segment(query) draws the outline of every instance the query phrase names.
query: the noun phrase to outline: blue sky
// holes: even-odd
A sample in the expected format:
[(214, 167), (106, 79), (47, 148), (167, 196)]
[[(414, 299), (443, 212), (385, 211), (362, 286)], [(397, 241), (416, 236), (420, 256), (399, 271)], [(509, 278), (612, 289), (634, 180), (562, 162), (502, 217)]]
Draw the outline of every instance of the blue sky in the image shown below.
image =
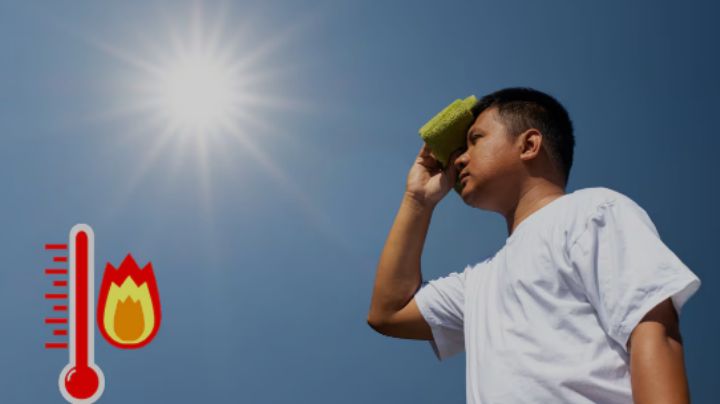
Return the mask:
[[(714, 123), (720, 105), (716, 17), (720, 7), (710, 2), (587, 2), (559, 1), (393, 2), (309, 1), (185, 2), (133, 1), (68, 3), (0, 2), (0, 208), (5, 231), (0, 234), (5, 267), (0, 273), (0, 364), (0, 401), (16, 403), (63, 402), (57, 390), (57, 375), (67, 361), (67, 352), (44, 350), (51, 329), (41, 321), (48, 314), (45, 242), (62, 242), (74, 223), (92, 224), (96, 237), (96, 267), (119, 263), (128, 252), (154, 266), (163, 305), (163, 322), (155, 341), (139, 351), (118, 350), (96, 335), (96, 360), (105, 373), (107, 386), (101, 403), (218, 402), (419, 403), (465, 401), (464, 357), (438, 362), (427, 343), (386, 338), (374, 333), (365, 323), (378, 258), (402, 196), (407, 172), (421, 145), (417, 129), (450, 100), (512, 86), (530, 86), (553, 94), (567, 107), (576, 128), (575, 159), (567, 191), (601, 185), (629, 195), (649, 213), (666, 244), (702, 279), (702, 287), (685, 306), (680, 320), (693, 402), (712, 402), (720, 362), (717, 289), (714, 250), (719, 228), (716, 151), (720, 146)], [(157, 124), (158, 110), (143, 107), (142, 86), (149, 81), (146, 65), (160, 66), (192, 28), (193, 16), (230, 57), (245, 62), (246, 96), (232, 133), (221, 131), (202, 137), (169, 134)], [(424, 278), (431, 279), (463, 268), (500, 249), (507, 235), (504, 220), (497, 214), (469, 208), (452, 192), (435, 211), (422, 260)]]

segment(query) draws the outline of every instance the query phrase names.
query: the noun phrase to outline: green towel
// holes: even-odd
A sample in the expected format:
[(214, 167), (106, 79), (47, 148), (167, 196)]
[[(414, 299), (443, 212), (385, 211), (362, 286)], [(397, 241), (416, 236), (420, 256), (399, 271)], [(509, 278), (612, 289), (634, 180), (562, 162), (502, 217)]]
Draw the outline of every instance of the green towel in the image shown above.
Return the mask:
[[(452, 162), (449, 161), (450, 155), (458, 149), (466, 146), (466, 135), (468, 130), (472, 125), (474, 121), (474, 117), (472, 111), (473, 106), (477, 103), (477, 99), (473, 94), (463, 100), (458, 99), (449, 105), (436, 115), (420, 128), (419, 133), (421, 137), (430, 149), (439, 162), (445, 167)], [(460, 182), (456, 180), (455, 189), (459, 194), (463, 188)]]

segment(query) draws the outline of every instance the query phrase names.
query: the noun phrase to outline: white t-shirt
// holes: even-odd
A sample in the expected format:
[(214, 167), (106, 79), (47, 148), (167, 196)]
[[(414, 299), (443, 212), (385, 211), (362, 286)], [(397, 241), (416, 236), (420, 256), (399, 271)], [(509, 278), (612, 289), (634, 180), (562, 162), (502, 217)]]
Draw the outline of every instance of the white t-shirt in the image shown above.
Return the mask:
[(645, 211), (628, 197), (610, 189), (598, 187), (579, 190), (559, 197), (522, 221), (494, 256), (464, 270), (423, 284), (415, 296), (420, 312), (431, 327), (434, 339), (431, 344), (439, 360), (466, 351), (466, 391), (468, 403), (632, 403), (627, 342), (632, 331), (646, 313), (670, 296), (678, 314), (684, 304), (700, 287), (700, 281), (661, 240), (653, 223)]

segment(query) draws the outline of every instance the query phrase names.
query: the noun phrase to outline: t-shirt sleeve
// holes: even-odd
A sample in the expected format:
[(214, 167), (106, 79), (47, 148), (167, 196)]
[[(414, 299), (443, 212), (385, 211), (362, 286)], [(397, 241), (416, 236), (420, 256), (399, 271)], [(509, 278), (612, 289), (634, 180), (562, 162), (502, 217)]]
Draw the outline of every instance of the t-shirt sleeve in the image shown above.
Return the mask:
[(446, 276), (422, 284), (414, 297), (419, 310), (432, 330), (433, 338), (430, 343), (438, 359), (442, 360), (464, 351), (464, 288), (466, 271), (461, 273), (453, 272)]
[(581, 234), (571, 243), (568, 252), (574, 271), (579, 277), (589, 302), (595, 307), (600, 322), (606, 333), (626, 351), (626, 345), (630, 335), (639, 322), (650, 310), (670, 297), (678, 315), (686, 302), (700, 287), (700, 279), (662, 242), (654, 225), (646, 212), (631, 199), (621, 195), (616, 199), (601, 204), (587, 221)]

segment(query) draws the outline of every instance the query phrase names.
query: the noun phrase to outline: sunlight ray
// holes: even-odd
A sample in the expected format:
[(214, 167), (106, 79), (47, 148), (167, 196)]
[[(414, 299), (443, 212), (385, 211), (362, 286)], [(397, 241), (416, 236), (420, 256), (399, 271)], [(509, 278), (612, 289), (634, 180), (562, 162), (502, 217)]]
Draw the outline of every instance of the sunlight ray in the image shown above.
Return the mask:
[[(132, 165), (125, 166), (127, 174), (125, 184), (115, 188), (115, 196), (112, 198), (113, 204), (107, 207), (107, 212), (110, 217), (115, 217), (127, 204), (129, 200), (137, 195), (136, 189), (150, 170), (153, 165), (157, 163), (160, 154), (167, 146), (173, 142), (173, 136), (171, 130), (165, 130), (159, 134), (148, 141), (143, 141), (144, 149), (144, 154), (137, 153), (139, 160), (134, 161)], [(135, 132), (139, 135), (145, 134), (147, 129), (142, 129)], [(138, 144), (137, 139), (133, 146)]]
[[(129, 168), (108, 212), (114, 216), (133, 198), (144, 179), (153, 173), (159, 161), (164, 160), (169, 164), (166, 170), (173, 177), (192, 178), (193, 170), (198, 186), (199, 213), (206, 221), (208, 233), (212, 233), (215, 212), (213, 198), (218, 164), (229, 161), (228, 154), (234, 147), (227, 145), (224, 140), (236, 141), (267, 177), (286, 193), (320, 231), (340, 243), (347, 238), (335, 230), (317, 203), (292, 180), (282, 166), (266, 152), (263, 143), (272, 138), (302, 155), (303, 141), (282, 127), (278, 116), (285, 110), (307, 109), (310, 101), (297, 99), (273, 89), (283, 80), (288, 80), (298, 73), (295, 65), (266, 66), (308, 26), (315, 15), (309, 15), (267, 35), (251, 35), (250, 27), (258, 24), (246, 15), (247, 21), (228, 33), (224, 10), (213, 13), (212, 22), (199, 2), (183, 25), (162, 9), (159, 29), (165, 28), (165, 36), (143, 32), (146, 38), (141, 47), (124, 48), (95, 38), (85, 37), (86, 41), (101, 52), (122, 63), (132, 74), (119, 74), (112, 82), (114, 103), (95, 116), (100, 119), (132, 118), (136, 128), (125, 133), (124, 140), (130, 144), (143, 144), (136, 154), (137, 160)], [(170, 192), (173, 188), (165, 181), (164, 186)]]

